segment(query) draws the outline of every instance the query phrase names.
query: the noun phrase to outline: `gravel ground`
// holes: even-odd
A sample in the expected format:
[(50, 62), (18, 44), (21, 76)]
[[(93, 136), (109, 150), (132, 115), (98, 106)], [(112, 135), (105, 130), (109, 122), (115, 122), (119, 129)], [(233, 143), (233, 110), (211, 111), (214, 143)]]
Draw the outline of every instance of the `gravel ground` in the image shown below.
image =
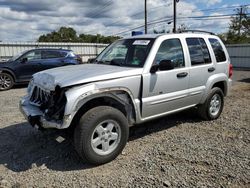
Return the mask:
[(107, 164), (96, 167), (84, 164), (74, 150), (69, 138), (61, 142), (55, 141), (58, 136), (67, 137), (65, 133), (60, 131), (49, 131), (41, 132), (28, 125), (18, 110), (18, 101), (25, 93), (25, 88), (17, 88), (4, 92), (0, 92), (0, 187), (250, 187), (250, 71), (234, 71), (234, 84), (230, 95), (225, 100), (225, 107), (220, 119), (213, 121), (203, 121), (197, 117), (193, 110), (189, 110), (135, 127), (131, 128), (129, 141), (122, 154), (115, 160)]

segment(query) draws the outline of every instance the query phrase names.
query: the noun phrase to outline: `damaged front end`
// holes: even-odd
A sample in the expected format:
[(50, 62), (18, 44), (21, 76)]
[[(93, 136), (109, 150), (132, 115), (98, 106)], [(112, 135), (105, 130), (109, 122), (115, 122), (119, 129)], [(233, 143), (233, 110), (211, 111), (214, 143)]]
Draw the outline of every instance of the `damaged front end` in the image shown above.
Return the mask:
[(65, 126), (63, 125), (68, 122), (66, 118), (67, 118), (64, 114), (65, 108), (67, 101), (65, 93), (65, 89), (62, 89), (58, 86), (57, 85), (53, 91), (47, 90), (37, 85), (33, 85), (32, 80), (28, 88), (28, 95), (22, 98), (20, 102), (20, 110), (31, 125), (36, 127), (39, 128), (53, 128), (60, 129)]

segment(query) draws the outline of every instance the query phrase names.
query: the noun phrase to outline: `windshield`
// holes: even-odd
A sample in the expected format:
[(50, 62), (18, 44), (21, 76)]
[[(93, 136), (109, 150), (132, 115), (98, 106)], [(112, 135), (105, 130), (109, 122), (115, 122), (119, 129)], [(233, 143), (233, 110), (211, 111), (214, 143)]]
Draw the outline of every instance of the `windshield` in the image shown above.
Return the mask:
[(25, 51), (19, 53), (8, 60), (9, 61), (15, 61), (16, 60), (28, 51), (29, 50), (25, 50)]
[(126, 39), (122, 40), (119, 40), (115, 42), (106, 48), (96, 59), (95, 63), (102, 64), (114, 65), (130, 67), (143, 67), (144, 64), (150, 49), (153, 43), (154, 39)]

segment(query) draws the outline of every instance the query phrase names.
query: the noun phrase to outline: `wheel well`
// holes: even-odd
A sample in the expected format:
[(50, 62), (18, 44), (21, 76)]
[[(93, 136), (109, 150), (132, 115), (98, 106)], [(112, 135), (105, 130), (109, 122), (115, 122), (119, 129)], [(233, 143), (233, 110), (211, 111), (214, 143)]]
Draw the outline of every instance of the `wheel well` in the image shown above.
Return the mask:
[(13, 78), (13, 79), (15, 83), (15, 77), (11, 71), (5, 70), (3, 70), (0, 72), (8, 74)]
[(132, 124), (135, 120), (135, 110), (133, 106), (131, 98), (125, 93), (111, 93), (110, 95), (102, 96), (94, 98), (88, 101), (82, 105), (75, 115), (70, 126), (71, 128), (75, 127), (82, 116), (83, 115), (89, 110), (95, 107), (100, 106), (110, 106), (115, 108), (119, 110), (127, 117), (129, 124)]
[(215, 83), (212, 87), (213, 88), (217, 87), (221, 89), (224, 95), (226, 95), (226, 86), (224, 81), (219, 82)]

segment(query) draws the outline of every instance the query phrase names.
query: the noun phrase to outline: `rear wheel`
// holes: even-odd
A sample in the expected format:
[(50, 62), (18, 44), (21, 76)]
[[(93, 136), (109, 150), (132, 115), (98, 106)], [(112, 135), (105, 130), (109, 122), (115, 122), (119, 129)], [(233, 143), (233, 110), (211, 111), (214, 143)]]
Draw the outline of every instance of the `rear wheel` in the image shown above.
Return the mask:
[(224, 95), (221, 89), (216, 87), (212, 89), (206, 100), (204, 104), (200, 105), (198, 108), (199, 113), (201, 117), (207, 120), (212, 120), (217, 119), (220, 115), (223, 109), (224, 103)]
[(0, 73), (0, 91), (2, 91), (7, 90), (12, 88), (14, 84), (14, 81), (11, 75), (7, 73)]
[(100, 106), (92, 109), (85, 113), (81, 118), (78, 125), (76, 126), (74, 134), (74, 139), (75, 147), (80, 156), (84, 159), (93, 164), (101, 164), (109, 162), (117, 157), (121, 152), (125, 146), (128, 138), (129, 130), (127, 120), (123, 113), (116, 109), (112, 107), (106, 106)]

